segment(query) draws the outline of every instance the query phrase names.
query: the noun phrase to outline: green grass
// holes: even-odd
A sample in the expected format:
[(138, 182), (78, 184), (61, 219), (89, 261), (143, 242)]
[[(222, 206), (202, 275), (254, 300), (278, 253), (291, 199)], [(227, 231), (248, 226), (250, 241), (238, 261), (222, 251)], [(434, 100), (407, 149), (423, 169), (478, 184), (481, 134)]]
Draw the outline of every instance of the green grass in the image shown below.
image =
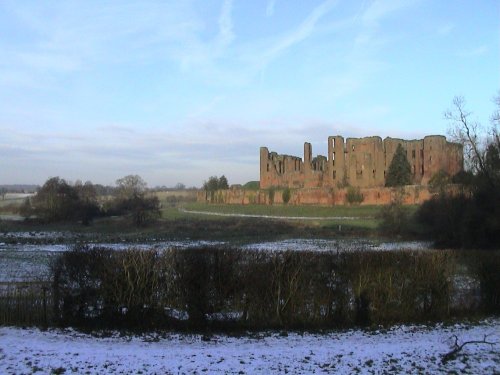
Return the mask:
[(345, 217), (368, 218), (372, 218), (376, 216), (380, 210), (380, 206), (309, 206), (277, 205), (234, 205), (216, 204), (194, 203), (190, 203), (183, 206), (187, 210), (214, 212), (228, 214), (268, 215), (270, 216), (301, 217)]
[[(301, 206), (275, 205), (271, 206), (263, 205), (234, 205), (194, 203), (190, 203), (183, 206), (186, 210), (228, 214), (261, 215), (283, 217), (303, 217), (305, 220), (293, 220), (294, 223), (303, 227), (314, 227), (331, 228), (338, 232), (340, 225), (344, 230), (354, 231), (358, 230), (365, 231), (371, 231), (377, 229), (379, 222), (377, 215), (381, 206), (335, 206), (331, 207), (321, 206)], [(216, 220), (227, 219), (227, 217), (184, 213), (184, 215), (189, 215), (193, 218), (198, 218), (206, 220)], [(262, 220), (259, 217), (252, 220)], [(312, 218), (319, 218), (318, 220), (310, 219)]]
[[(161, 218), (142, 227), (137, 228), (129, 217), (110, 217), (98, 218), (88, 227), (76, 222), (54, 223), (0, 221), (0, 233), (16, 231), (58, 231), (78, 234), (83, 242), (88, 239), (105, 242), (122, 241), (145, 241), (150, 238), (159, 239), (195, 239), (216, 240), (221, 239), (242, 240), (256, 237), (270, 239), (303, 238), (328, 238), (340, 236), (381, 236), (377, 228), (379, 224), (378, 214), (381, 206), (299, 206), (275, 205), (271, 206), (261, 205), (231, 205), (182, 202), (179, 207), (188, 210), (217, 213), (277, 216), (286, 219), (273, 219), (245, 217), (214, 216), (180, 211), (178, 206), (164, 206), (161, 210)], [(286, 220), (287, 217), (303, 217), (304, 219)], [(416, 210), (416, 206), (407, 206), (411, 213)]]

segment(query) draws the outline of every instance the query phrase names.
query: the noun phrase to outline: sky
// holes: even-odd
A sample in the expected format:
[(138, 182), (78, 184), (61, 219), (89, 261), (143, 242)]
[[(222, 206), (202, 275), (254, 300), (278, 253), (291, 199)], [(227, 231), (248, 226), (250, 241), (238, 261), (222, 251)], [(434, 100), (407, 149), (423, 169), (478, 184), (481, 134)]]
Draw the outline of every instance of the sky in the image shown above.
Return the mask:
[(279, 153), (303, 156), (303, 142), (312, 142), (314, 154), (327, 155), (327, 137), (334, 134), (346, 137), (385, 136), (413, 139), (433, 134), (447, 135), (448, 124), (443, 116), (455, 96), (463, 95), (473, 118), (486, 126), (494, 107), (492, 99), (500, 91), (500, 2), (493, 0), (380, 0), (368, 1), (234, 0), (48, 1), (2, 0), (0, 4), (0, 184), (29, 183), (41, 184), (50, 177), (58, 176), (69, 181), (79, 180), (112, 185), (119, 177), (138, 173), (151, 187), (178, 183), (199, 187), (209, 176), (225, 174), (231, 185), (259, 179), (259, 147), (264, 146)]

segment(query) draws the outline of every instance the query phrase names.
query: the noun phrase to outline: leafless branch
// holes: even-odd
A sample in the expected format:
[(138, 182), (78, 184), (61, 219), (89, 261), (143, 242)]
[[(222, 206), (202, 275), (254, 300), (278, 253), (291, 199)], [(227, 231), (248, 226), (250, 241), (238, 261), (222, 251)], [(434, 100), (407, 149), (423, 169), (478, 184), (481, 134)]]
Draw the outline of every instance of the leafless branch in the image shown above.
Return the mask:
[(484, 335), (483, 340), (474, 340), (466, 341), (459, 345), (459, 340), (457, 336), (453, 334), (454, 343), (452, 346), (452, 350), (447, 353), (442, 355), (442, 364), (446, 363), (451, 360), (456, 358), (457, 354), (462, 351), (463, 348), (468, 345), (476, 345), (485, 344), (493, 346), (498, 344), (498, 342), (487, 341), (487, 338), (491, 335)]

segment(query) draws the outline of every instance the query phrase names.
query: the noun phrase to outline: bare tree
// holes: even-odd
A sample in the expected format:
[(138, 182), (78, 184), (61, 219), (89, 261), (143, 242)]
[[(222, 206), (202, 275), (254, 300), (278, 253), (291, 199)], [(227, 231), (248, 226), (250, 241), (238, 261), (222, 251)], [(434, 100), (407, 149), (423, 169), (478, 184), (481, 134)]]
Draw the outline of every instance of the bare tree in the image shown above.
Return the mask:
[(500, 125), (500, 90), (497, 95), (493, 99), (494, 104), (495, 102), (496, 108), (492, 115), (490, 119), (491, 125), (491, 135), (493, 143), (497, 143), (496, 144), (497, 149), (500, 149), (500, 129), (499, 131)]
[(464, 97), (460, 96), (456, 96), (453, 100), (453, 108), (445, 111), (444, 118), (450, 122), (450, 126), (448, 132), (452, 140), (463, 145), (464, 149), (464, 158), (466, 169), (472, 170), (474, 172), (485, 171), (484, 158), (484, 148), (481, 144), (480, 134), (482, 130), (480, 123), (471, 119), (472, 112), (467, 111), (465, 107), (466, 103)]
[(128, 175), (124, 177), (116, 180), (117, 190), (118, 196), (122, 198), (127, 199), (131, 198), (135, 196), (142, 196), (145, 192), (147, 187), (147, 183), (138, 175)]

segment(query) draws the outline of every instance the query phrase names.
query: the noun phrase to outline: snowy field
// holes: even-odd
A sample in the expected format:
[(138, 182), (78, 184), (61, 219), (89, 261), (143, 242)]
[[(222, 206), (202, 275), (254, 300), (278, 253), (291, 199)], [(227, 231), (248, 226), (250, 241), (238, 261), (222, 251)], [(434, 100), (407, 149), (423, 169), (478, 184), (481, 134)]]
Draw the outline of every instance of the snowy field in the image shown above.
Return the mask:
[[(50, 276), (50, 264), (57, 254), (71, 249), (73, 244), (65, 244), (63, 240), (77, 240), (72, 234), (64, 232), (14, 232), (0, 235), (0, 282), (15, 282), (48, 280)], [(242, 250), (281, 251), (292, 249), (298, 251), (394, 251), (403, 249), (408, 250), (426, 250), (431, 248), (431, 243), (423, 241), (389, 242), (382, 242), (369, 239), (304, 239), (299, 238), (286, 240), (240, 244), (236, 246)], [(142, 249), (159, 249), (216, 246), (231, 246), (229, 242), (217, 241), (188, 240), (184, 241), (152, 241), (145, 243), (88, 243), (92, 246), (101, 246), (116, 250), (122, 250), (131, 248)], [(35, 244), (19, 243), (10, 243), (14, 239), (53, 240), (60, 243)], [(2, 238), (10, 241), (8, 243), (2, 242)]]
[[(447, 327), (401, 326), (374, 332), (355, 330), (322, 334), (301, 333), (261, 333), (238, 337), (219, 335), (207, 336), (182, 334), (151, 334), (139, 336), (121, 336), (117, 333), (107, 337), (96, 337), (69, 330), (51, 330), (43, 332), (36, 329), (0, 328), (0, 374), (58, 373), (101, 374), (115, 373), (120, 374), (279, 374), (283, 373), (298, 374), (323, 373), (356, 374), (396, 374), (407, 373), (411, 374), (430, 373), (500, 374), (500, 318), (494, 318), (475, 325), (460, 324)], [(459, 338), (459, 343), (472, 340), (483, 340), (487, 334), (487, 341), (496, 342), (496, 345), (478, 344), (466, 345), (454, 359), (442, 364), (442, 355), (450, 351), (455, 335)]]

